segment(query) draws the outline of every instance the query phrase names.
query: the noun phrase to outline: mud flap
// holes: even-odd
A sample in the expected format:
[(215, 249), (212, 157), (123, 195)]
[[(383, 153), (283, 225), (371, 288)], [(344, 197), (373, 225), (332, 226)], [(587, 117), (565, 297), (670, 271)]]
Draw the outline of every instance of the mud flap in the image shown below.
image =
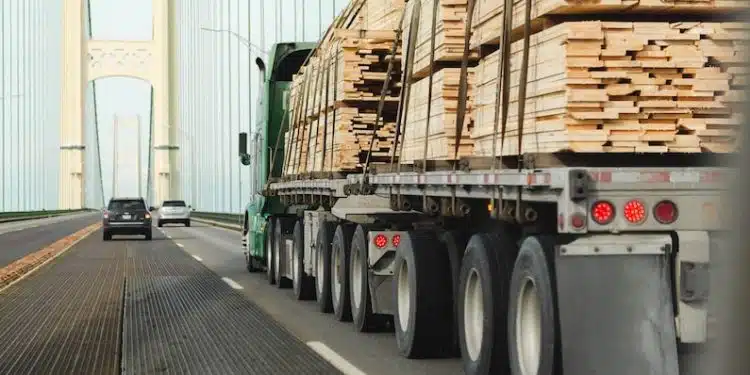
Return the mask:
[(668, 236), (650, 236), (644, 240), (641, 236), (607, 236), (579, 239), (570, 244), (559, 247), (556, 256), (558, 305), (564, 374), (651, 375), (679, 375), (676, 332), (672, 300), (670, 268), (664, 245), (672, 243)]

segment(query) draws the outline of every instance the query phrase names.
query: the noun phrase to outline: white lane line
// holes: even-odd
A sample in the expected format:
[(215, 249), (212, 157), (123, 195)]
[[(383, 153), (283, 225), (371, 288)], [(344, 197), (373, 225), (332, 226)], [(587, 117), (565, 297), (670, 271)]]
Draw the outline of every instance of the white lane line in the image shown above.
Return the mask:
[(184, 248), (184, 245), (180, 243), (176, 243), (177, 246), (181, 248)]
[(198, 256), (194, 255), (192, 255), (193, 258), (198, 261), (201, 262), (204, 260)]
[(366, 373), (356, 367), (326, 345), (324, 343), (316, 341), (311, 341), (306, 344), (322, 357), (343, 373), (346, 375), (367, 375)]
[(234, 289), (239, 290), (244, 289), (242, 286), (233, 280), (227, 277), (222, 277), (222, 280)]

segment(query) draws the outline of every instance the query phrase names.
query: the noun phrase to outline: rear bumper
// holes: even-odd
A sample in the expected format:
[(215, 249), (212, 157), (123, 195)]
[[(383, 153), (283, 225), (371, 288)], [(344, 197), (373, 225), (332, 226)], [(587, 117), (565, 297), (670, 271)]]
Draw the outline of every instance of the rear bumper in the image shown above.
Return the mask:
[(162, 223), (182, 223), (186, 222), (190, 220), (190, 216), (181, 217), (169, 216), (167, 217), (161, 217), (157, 220)]
[(139, 223), (107, 223), (103, 224), (103, 231), (108, 233), (117, 234), (140, 234), (150, 232), (152, 228), (151, 222), (143, 222)]

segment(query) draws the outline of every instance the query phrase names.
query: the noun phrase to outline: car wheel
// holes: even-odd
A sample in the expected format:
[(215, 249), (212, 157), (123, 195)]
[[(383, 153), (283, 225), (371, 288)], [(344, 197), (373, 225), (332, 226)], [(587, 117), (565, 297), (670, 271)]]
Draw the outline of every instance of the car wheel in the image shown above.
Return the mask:
[(157, 227), (162, 227), (163, 225), (164, 224), (160, 221), (162, 220), (157, 220)]
[(188, 227), (192, 226), (191, 225), (191, 221), (189, 220), (188, 220), (185, 222), (185, 226)]
[(103, 234), (103, 241), (110, 241), (112, 238), (112, 236), (110, 232), (104, 231)]
[(145, 238), (147, 241), (151, 241), (152, 239), (152, 231), (150, 230), (145, 233)]

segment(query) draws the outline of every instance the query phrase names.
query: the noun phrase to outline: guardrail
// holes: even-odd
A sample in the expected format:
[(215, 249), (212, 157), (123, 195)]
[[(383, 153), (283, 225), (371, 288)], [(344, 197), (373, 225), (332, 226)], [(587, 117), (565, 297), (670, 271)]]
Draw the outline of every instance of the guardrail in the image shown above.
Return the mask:
[(52, 217), (76, 213), (96, 211), (92, 209), (77, 209), (75, 210), (53, 210), (31, 211), (7, 212), (0, 212), (0, 223), (29, 220)]
[(236, 213), (230, 213), (208, 212), (194, 211), (190, 214), (192, 218), (226, 224), (229, 224), (233, 226), (243, 226), (243, 215)]

